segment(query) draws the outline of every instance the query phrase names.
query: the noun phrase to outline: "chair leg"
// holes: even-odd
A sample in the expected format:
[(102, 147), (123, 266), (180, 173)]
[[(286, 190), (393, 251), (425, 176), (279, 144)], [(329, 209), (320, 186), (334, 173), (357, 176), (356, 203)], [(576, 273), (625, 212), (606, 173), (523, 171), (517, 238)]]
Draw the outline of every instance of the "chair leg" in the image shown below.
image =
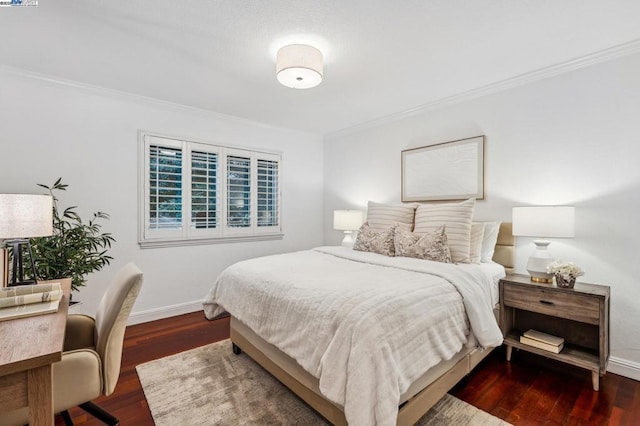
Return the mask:
[(95, 404), (91, 402), (87, 402), (79, 405), (80, 408), (97, 418), (106, 424), (112, 426), (119, 426), (119, 420), (115, 417), (100, 407)]
[(74, 426), (73, 420), (72, 419), (68, 411), (69, 410), (65, 410), (60, 413), (63, 419), (66, 426)]

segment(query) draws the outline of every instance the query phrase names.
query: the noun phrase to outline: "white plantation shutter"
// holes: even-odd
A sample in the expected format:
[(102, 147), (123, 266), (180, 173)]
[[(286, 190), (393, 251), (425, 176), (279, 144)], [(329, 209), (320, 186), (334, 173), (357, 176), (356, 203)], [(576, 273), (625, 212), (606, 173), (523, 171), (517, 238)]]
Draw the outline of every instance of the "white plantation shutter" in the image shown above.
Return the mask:
[(279, 161), (275, 160), (257, 159), (257, 227), (271, 227), (278, 226), (280, 221), (279, 214)]
[(149, 228), (154, 229), (180, 229), (182, 225), (182, 150), (175, 148), (151, 145), (149, 157), (150, 161), (149, 174)]
[(140, 243), (142, 247), (166, 246), (248, 240), (260, 240), (281, 238), (281, 159), (280, 155), (180, 140), (141, 133), (140, 152), (145, 164), (140, 170)]
[(141, 199), (141, 237), (145, 239), (179, 238), (184, 232), (185, 220), (184, 192), (185, 186), (183, 170), (184, 166), (184, 155), (183, 144), (179, 141), (151, 136), (146, 136), (143, 140), (143, 166), (140, 182), (144, 185), (140, 193)]
[(232, 228), (247, 228), (251, 226), (251, 159), (248, 157), (243, 157), (232, 155), (227, 156), (227, 227)]
[(198, 151), (191, 151), (191, 229), (213, 229), (217, 228), (219, 224), (218, 213), (219, 200), (218, 191), (218, 153), (214, 152)]

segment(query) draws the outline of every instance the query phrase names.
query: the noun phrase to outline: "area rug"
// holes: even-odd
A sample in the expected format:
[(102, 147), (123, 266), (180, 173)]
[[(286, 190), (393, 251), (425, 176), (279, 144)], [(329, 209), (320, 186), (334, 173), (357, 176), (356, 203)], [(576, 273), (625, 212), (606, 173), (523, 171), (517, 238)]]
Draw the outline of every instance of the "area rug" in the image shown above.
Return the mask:
[[(297, 425), (322, 426), (328, 424), (323, 418), (245, 354), (233, 355), (230, 340), (225, 340), (137, 366), (137, 371), (156, 426), (197, 425)], [(507, 425), (509, 424), (452, 396), (446, 395), (419, 421), (418, 425)]]

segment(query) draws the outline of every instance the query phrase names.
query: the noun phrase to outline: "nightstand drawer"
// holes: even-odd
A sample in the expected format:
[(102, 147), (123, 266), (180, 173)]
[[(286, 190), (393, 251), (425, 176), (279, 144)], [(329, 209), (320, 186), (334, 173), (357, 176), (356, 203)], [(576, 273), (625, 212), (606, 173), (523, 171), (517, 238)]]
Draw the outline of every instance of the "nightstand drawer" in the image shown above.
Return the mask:
[(504, 287), (504, 305), (507, 306), (562, 318), (593, 324), (599, 324), (599, 299), (595, 297), (591, 297), (581, 294), (566, 293), (535, 286), (523, 286), (506, 284)]

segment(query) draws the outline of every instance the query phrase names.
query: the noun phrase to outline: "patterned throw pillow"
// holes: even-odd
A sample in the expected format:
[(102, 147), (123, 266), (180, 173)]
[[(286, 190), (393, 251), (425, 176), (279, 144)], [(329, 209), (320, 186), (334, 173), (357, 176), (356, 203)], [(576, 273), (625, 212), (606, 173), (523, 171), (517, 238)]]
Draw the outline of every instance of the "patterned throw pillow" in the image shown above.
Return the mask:
[(450, 251), (447, 241), (447, 236), (445, 232), (445, 226), (443, 225), (428, 234), (417, 234), (398, 228), (395, 233), (394, 241), (396, 256), (410, 257), (435, 261), (445, 263), (452, 263)]
[(397, 224), (390, 227), (381, 232), (374, 231), (366, 221), (360, 228), (355, 242), (353, 248), (355, 250), (367, 252), (371, 252), (393, 257), (395, 255), (394, 240), (394, 236)]

